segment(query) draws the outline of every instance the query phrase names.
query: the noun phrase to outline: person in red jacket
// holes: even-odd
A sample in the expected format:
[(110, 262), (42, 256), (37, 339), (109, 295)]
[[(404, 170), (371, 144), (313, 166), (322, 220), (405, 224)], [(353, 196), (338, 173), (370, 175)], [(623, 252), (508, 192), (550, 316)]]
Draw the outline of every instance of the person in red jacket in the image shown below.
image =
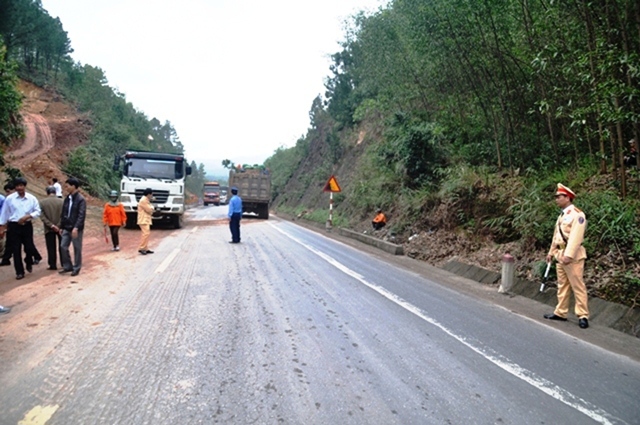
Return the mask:
[(119, 251), (119, 237), (118, 233), (120, 228), (126, 225), (126, 214), (124, 210), (123, 204), (118, 201), (118, 191), (112, 190), (109, 197), (109, 202), (105, 204), (103, 214), (103, 221), (105, 228), (109, 226), (113, 246), (112, 251)]

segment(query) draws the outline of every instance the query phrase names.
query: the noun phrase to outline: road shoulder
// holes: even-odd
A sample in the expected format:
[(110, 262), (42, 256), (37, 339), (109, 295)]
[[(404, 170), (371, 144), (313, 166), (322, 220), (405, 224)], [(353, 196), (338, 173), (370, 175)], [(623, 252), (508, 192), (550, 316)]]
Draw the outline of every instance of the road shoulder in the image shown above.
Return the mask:
[(543, 318), (543, 314), (553, 311), (548, 305), (520, 295), (498, 293), (497, 287), (483, 284), (460, 276), (409, 257), (390, 254), (367, 244), (340, 234), (334, 229), (328, 230), (319, 225), (298, 220), (292, 220), (284, 216), (271, 216), (276, 220), (290, 221), (300, 226), (316, 232), (374, 256), (386, 262), (413, 272), (427, 279), (432, 280), (446, 287), (467, 295), (499, 306), (515, 314), (556, 330), (577, 339), (636, 361), (640, 361), (640, 339), (616, 330), (598, 324), (592, 321), (588, 329), (580, 329), (575, 318), (565, 322), (552, 322)]

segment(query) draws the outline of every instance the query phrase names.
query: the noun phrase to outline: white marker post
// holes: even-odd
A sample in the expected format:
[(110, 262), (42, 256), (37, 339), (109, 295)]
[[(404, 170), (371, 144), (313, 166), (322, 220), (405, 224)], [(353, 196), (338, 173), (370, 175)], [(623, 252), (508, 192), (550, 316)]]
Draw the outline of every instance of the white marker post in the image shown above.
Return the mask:
[(327, 182), (323, 190), (325, 192), (330, 192), (329, 218), (326, 224), (326, 228), (328, 231), (332, 229), (332, 223), (333, 201), (333, 192), (342, 192), (334, 175), (332, 175)]

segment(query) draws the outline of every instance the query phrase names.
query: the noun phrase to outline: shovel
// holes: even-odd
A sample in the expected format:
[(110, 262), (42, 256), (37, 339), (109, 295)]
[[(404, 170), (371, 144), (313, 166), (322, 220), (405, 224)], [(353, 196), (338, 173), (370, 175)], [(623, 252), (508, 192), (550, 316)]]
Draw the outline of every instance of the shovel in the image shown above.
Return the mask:
[(542, 282), (540, 286), (539, 292), (544, 292), (545, 287), (547, 282), (549, 273), (551, 267), (551, 263), (550, 261), (547, 265)]

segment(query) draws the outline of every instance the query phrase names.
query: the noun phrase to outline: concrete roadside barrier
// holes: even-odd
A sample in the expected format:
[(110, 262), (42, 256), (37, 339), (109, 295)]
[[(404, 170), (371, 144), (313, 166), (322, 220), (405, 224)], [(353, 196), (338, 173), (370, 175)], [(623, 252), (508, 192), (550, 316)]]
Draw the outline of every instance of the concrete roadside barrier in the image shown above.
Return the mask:
[[(589, 297), (590, 321), (599, 325), (608, 327), (640, 338), (640, 308), (634, 308), (619, 304), (610, 302), (594, 297)], [(462, 277), (484, 284), (497, 284), (501, 277), (500, 273), (493, 272), (479, 267), (452, 260), (445, 264), (441, 268)], [(516, 278), (508, 293), (530, 298), (553, 307), (557, 304), (557, 288), (546, 288), (543, 292), (539, 292), (539, 283)]]
[(359, 241), (378, 248), (388, 253), (395, 255), (404, 255), (403, 246), (395, 244), (364, 234), (360, 233), (347, 229), (339, 228), (339, 234)]

